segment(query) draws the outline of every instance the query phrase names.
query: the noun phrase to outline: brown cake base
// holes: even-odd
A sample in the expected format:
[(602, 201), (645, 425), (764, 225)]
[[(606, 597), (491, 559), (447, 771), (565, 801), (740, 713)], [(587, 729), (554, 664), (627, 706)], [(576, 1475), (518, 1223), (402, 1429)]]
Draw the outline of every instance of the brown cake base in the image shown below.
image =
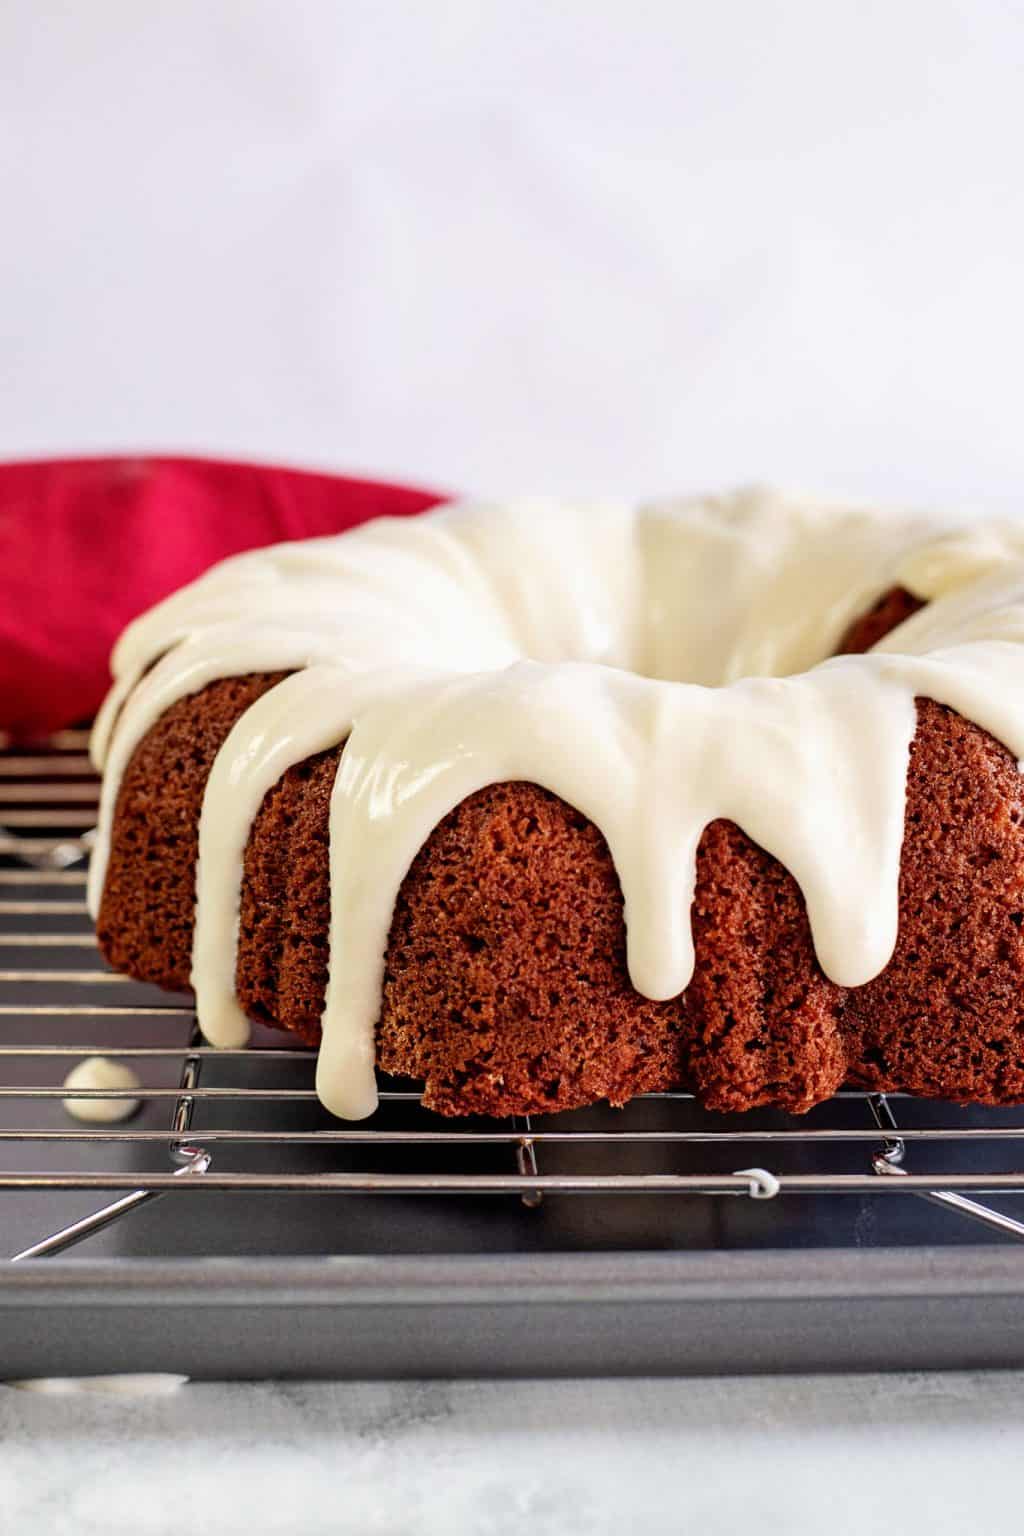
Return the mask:
[[(446, 817), (420, 851), (400, 891), (388, 944), (377, 1048), (381, 1069), (422, 1081), (424, 1103), (445, 1114), (505, 1115), (570, 1109), (603, 1100), (619, 1105), (641, 1092), (686, 1087), (711, 1108), (735, 1111), (768, 1104), (799, 1112), (828, 1097), (844, 1082), (986, 1104), (1024, 1100), (1024, 793), (1012, 755), (978, 727), (931, 701), (920, 700), (908, 776), (898, 947), (884, 973), (864, 987), (847, 990), (828, 982), (817, 964), (801, 892), (784, 868), (728, 821), (709, 824), (700, 843), (693, 925), (697, 963), (692, 984), (680, 998), (656, 1004), (635, 993), (628, 980), (622, 894), (607, 846), (595, 826), (558, 798), (530, 783), (498, 784), (472, 795)], [(172, 707), (142, 741), (129, 764), (116, 808), (109, 868), (98, 925), (100, 946), (114, 968), (169, 988), (188, 989), (199, 808), (212, 761), (236, 719), (279, 675), (219, 681)], [(245, 857), (237, 980), (240, 1000), (252, 1017), (317, 1043), (326, 982), (328, 919), (327, 817), (337, 750), (292, 768), (267, 795), (254, 825)], [(848, 633), (842, 650), (863, 650), (921, 605), (909, 593), (892, 591)]]

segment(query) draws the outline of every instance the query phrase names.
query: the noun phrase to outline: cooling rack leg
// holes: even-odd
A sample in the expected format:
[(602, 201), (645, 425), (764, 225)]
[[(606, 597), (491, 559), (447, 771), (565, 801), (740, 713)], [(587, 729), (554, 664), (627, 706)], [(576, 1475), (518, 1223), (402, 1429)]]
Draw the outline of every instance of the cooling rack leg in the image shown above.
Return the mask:
[[(106, 1228), (130, 1212), (161, 1197), (161, 1191), (139, 1189), (73, 1223), (13, 1256), (10, 1262), (46, 1257), (59, 1253)], [(197, 1087), (201, 1069), (201, 1057), (189, 1053), (184, 1060), (180, 1082), (182, 1095), (175, 1102), (173, 1129), (184, 1137), (190, 1128), (194, 1113), (195, 1100), (188, 1091)], [(211, 1157), (206, 1150), (180, 1139), (171, 1145), (171, 1157), (181, 1165), (175, 1171), (176, 1176), (202, 1175), (210, 1165)], [(187, 1049), (194, 1047), (198, 1040), (198, 1028), (193, 1026)]]
[[(176, 1102), (173, 1119), (173, 1129), (184, 1137), (191, 1128), (195, 1110), (195, 1100), (190, 1091), (198, 1086), (203, 1058), (193, 1053), (201, 1038), (197, 1023), (193, 1022), (188, 1045), (190, 1053), (185, 1058), (179, 1083), (182, 1093)], [(182, 1139), (171, 1144), (170, 1153), (172, 1160), (182, 1164), (184, 1170), (194, 1165), (200, 1158), (207, 1157), (203, 1172), (210, 1160), (203, 1149), (186, 1145)]]
[[(883, 1148), (871, 1159), (874, 1173), (884, 1176), (903, 1176), (907, 1171), (901, 1166), (905, 1153), (905, 1144), (898, 1134), (899, 1129), (888, 1100), (884, 1094), (868, 1096), (869, 1108), (880, 1130), (887, 1133)], [(923, 1192), (920, 1197), (1017, 1239), (1024, 1240), (1024, 1223), (973, 1200), (949, 1191)]]
[[(109, 1226), (130, 1212), (161, 1197), (162, 1191), (136, 1190), (119, 1200), (62, 1229), (36, 1244), (12, 1256), (11, 1262), (50, 1256), (63, 1251)], [(175, 1170), (177, 1175), (200, 1174), (209, 1166), (210, 1158), (204, 1151), (197, 1151), (196, 1160)]]
[[(529, 1115), (521, 1117), (512, 1117), (513, 1129), (524, 1131), (516, 1144), (516, 1161), (517, 1171), (523, 1176), (538, 1175), (539, 1171), (535, 1143), (530, 1133), (532, 1129)], [(521, 1196), (521, 1202), (526, 1208), (535, 1209), (542, 1203), (543, 1197), (542, 1192), (538, 1189), (525, 1191)]]

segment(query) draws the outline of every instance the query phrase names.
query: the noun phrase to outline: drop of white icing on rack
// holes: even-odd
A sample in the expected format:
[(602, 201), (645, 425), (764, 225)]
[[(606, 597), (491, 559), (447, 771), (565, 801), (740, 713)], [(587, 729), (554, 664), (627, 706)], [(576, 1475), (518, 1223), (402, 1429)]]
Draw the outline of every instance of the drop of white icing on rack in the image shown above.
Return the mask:
[(127, 1373), (123, 1374), (74, 1377), (51, 1377), (7, 1380), (4, 1385), (16, 1389), (51, 1396), (100, 1396), (134, 1398), (171, 1395), (189, 1383), (189, 1376), (170, 1373)]
[(107, 1124), (129, 1119), (139, 1110), (141, 1101), (137, 1098), (80, 1098), (73, 1095), (84, 1090), (125, 1092), (142, 1088), (140, 1079), (131, 1067), (102, 1056), (92, 1056), (80, 1061), (67, 1075), (62, 1086), (72, 1095), (62, 1100), (64, 1110), (75, 1119), (86, 1123)]

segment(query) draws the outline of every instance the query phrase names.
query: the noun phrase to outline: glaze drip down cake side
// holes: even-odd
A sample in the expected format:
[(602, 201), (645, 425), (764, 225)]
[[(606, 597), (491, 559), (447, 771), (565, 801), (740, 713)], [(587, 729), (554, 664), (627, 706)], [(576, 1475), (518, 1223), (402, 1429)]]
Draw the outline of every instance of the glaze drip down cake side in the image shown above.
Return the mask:
[(1024, 1099), (1024, 794), (1024, 526), (828, 505), (760, 492), (645, 508), (458, 505), (230, 559), (134, 622), (114, 650), (115, 683), (97, 723), (93, 750), (105, 776), (90, 895), (102, 949), (114, 968), (169, 988), (194, 988), (200, 1028), (213, 1045), (239, 1046), (256, 1019), (319, 1046), (317, 1091), (335, 1115), (360, 1119), (376, 1107), (375, 1068), (422, 1081), (424, 1104), (447, 1115), (537, 1113), (683, 1087), (717, 1110), (773, 1105), (802, 1112), (846, 1084), (991, 1104)]

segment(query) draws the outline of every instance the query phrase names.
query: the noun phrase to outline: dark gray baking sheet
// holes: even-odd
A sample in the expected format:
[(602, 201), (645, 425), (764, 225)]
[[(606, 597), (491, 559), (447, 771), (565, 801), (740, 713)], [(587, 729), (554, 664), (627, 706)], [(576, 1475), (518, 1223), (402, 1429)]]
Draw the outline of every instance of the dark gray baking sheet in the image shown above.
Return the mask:
[(0, 1341), (6, 1377), (164, 1370), (217, 1379), (248, 1377), (531, 1376), (1019, 1367), (1024, 1364), (1024, 1271), (1015, 1249), (987, 1247), (852, 1252), (647, 1254), (215, 1261), (43, 1261), (0, 1269)]

